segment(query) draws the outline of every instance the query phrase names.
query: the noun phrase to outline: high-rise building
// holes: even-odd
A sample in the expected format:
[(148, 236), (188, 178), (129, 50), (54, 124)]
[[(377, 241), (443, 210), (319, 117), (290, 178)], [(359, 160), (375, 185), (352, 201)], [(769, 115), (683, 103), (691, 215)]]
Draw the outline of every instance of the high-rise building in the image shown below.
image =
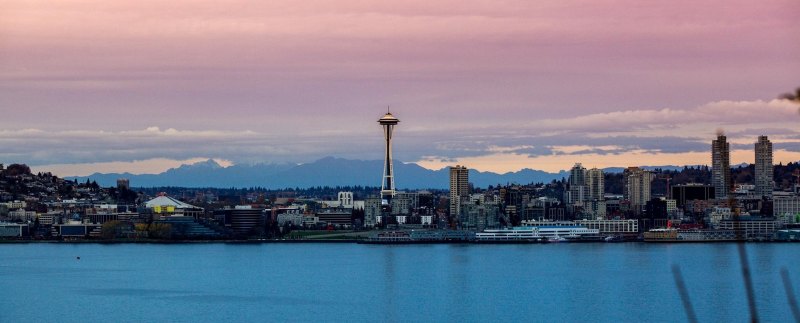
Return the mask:
[(755, 192), (757, 196), (771, 198), (774, 186), (773, 169), (773, 159), (772, 144), (767, 136), (759, 136), (758, 140), (755, 144)]
[(392, 155), (392, 148), (391, 144), (394, 126), (395, 127), (400, 121), (388, 111), (383, 117), (378, 120), (378, 122), (383, 128), (385, 140), (385, 158), (381, 192), (381, 197), (385, 199), (390, 199), (394, 196), (395, 190), (395, 186)]
[(635, 213), (639, 213), (646, 204), (651, 198), (651, 182), (655, 176), (652, 172), (636, 167), (628, 167), (623, 174), (626, 183), (625, 198), (630, 202), (631, 208)]
[(460, 204), (462, 197), (468, 196), (469, 192), (468, 173), (468, 169), (464, 166), (458, 165), (454, 167), (450, 167), (450, 215), (457, 218), (460, 214)]
[(566, 198), (566, 203), (571, 206), (580, 207), (584, 206), (585, 201), (589, 200), (589, 188), (587, 187), (586, 170), (581, 163), (576, 163), (571, 169), (568, 181), (569, 187)]
[(595, 168), (591, 168), (586, 173), (586, 184), (589, 189), (589, 199), (596, 200), (600, 200), (604, 199), (605, 188), (604, 185), (604, 174), (602, 170)]
[(589, 199), (588, 208), (590, 213), (596, 217), (604, 217), (606, 213), (604, 175), (602, 169), (593, 168), (586, 171), (586, 185), (588, 188), (588, 201)]
[(570, 171), (569, 182), (570, 185), (585, 185), (586, 181), (586, 170), (581, 163), (576, 163)]
[(726, 140), (726, 136), (719, 134), (716, 140), (712, 140), (712, 185), (714, 186), (716, 199), (726, 199), (731, 190), (731, 177), (730, 158), (729, 154), (730, 150), (729, 144)]

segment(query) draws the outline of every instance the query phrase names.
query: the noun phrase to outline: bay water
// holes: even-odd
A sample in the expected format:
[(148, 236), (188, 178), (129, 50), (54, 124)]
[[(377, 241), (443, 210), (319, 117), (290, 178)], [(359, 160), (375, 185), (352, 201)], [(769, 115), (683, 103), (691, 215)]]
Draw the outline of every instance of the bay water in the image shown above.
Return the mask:
[[(690, 244), (604, 243), (525, 245), (369, 245), (338, 243), (286, 243), (240, 244), (210, 243), (166, 244), (9, 243), (0, 246), (0, 322), (259, 322), (263, 321), (434, 322), (679, 322), (688, 319), (672, 274), (672, 265), (680, 266), (691, 302), (700, 322), (748, 322), (749, 312), (736, 243)], [(745, 245), (752, 274), (759, 318), (765, 322), (788, 322), (793, 320), (780, 270), (788, 268), (794, 293), (800, 292), (800, 244), (753, 243)]]

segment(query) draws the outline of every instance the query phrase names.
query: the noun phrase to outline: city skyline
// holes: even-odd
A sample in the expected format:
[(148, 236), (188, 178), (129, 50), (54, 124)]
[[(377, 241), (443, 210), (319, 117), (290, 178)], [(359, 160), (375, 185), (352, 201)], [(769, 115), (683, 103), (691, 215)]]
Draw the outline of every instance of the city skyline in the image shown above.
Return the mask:
[(721, 1), (702, 4), (686, 1), (666, 4), (547, 2), (510, 2), (503, 6), (475, 3), (313, 3), (305, 4), (232, 2), (223, 10), (214, 5), (180, 1), (169, 7), (131, 2), (63, 2), (57, 5), (10, 1), (2, 13), (0, 95), (0, 163), (20, 162), (64, 176), (85, 174), (89, 171), (155, 173), (184, 164), (212, 158), (226, 164), (271, 163), (306, 163), (327, 156), (367, 160), (382, 159), (373, 123), (388, 103), (404, 121), (394, 153), (396, 159), (434, 169), (460, 164), (482, 171), (506, 172), (526, 168), (554, 171), (567, 169), (577, 161), (598, 169), (608, 166), (710, 164), (706, 146), (718, 128), (724, 129), (731, 144), (731, 163), (752, 162), (752, 145), (757, 135), (768, 135), (774, 146), (774, 163), (800, 160), (797, 105), (774, 98), (796, 86), (800, 45), (794, 39), (796, 2), (777, 0), (757, 3)]

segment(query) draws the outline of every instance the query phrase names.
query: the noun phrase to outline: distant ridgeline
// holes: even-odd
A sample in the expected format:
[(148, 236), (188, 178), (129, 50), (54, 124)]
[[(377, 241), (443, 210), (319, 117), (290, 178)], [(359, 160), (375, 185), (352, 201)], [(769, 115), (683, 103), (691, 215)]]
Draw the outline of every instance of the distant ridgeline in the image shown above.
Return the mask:
[[(159, 174), (95, 174), (83, 177), (68, 177), (67, 180), (83, 184), (92, 183), (104, 187), (115, 186), (118, 178), (128, 178), (132, 187), (241, 188), (263, 188), (268, 190), (349, 187), (371, 187), (379, 185), (383, 161), (372, 161), (350, 160), (328, 157), (311, 163), (298, 165), (283, 164), (236, 165), (228, 167), (222, 167), (212, 160), (197, 164), (180, 166)], [(413, 163), (395, 162), (398, 189), (449, 189), (449, 174), (447, 169), (430, 170)], [(545, 183), (562, 180), (568, 176), (567, 172), (552, 173), (529, 169), (500, 174), (470, 170), (469, 179), (476, 188), (510, 184)], [(672, 184), (695, 183), (710, 183), (710, 169), (706, 166), (692, 166), (686, 167), (664, 166), (660, 167), (643, 167), (657, 173), (668, 174)], [(775, 181), (778, 187), (787, 187), (795, 181), (791, 173), (799, 168), (798, 163), (775, 164)], [(606, 193), (622, 194), (622, 168), (605, 168)], [(733, 168), (732, 179), (733, 183), (753, 183), (754, 165), (740, 165)], [(1, 174), (8, 176), (15, 174), (30, 174), (30, 169), (24, 165), (9, 165)], [(666, 180), (657, 178), (653, 183), (654, 193), (666, 192)], [(2, 185), (13, 185), (12, 181)]]
[[(297, 165), (289, 164), (268, 164), (221, 166), (212, 160), (171, 169), (159, 174), (149, 174), (137, 175), (125, 173), (121, 174), (94, 174), (83, 177), (69, 177), (80, 182), (89, 179), (105, 186), (114, 186), (118, 178), (128, 178), (133, 187), (167, 187), (172, 186), (196, 188), (202, 187), (235, 188), (261, 187), (267, 189), (351, 186), (376, 186), (380, 184), (383, 162), (379, 160), (372, 161), (354, 160), (327, 157), (311, 163)], [(397, 189), (449, 189), (449, 173), (447, 169), (430, 170), (413, 163), (394, 162)], [(486, 187), (490, 185), (523, 184), (560, 180), (568, 175), (565, 171), (554, 173), (529, 169), (524, 169), (519, 171), (500, 174), (470, 170), (469, 179), (477, 187)]]

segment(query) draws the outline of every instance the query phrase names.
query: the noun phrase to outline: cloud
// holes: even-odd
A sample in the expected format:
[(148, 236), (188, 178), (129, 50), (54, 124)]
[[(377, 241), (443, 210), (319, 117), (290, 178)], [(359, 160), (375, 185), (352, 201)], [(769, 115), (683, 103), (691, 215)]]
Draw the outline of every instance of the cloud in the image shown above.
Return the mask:
[[(699, 156), (707, 156), (715, 125), (724, 124), (734, 150), (750, 151), (757, 134), (769, 135), (774, 141), (775, 149), (787, 151), (779, 158), (790, 158), (800, 143), (794, 124), (786, 111), (791, 108), (779, 100), (742, 102), (721, 101), (701, 105), (693, 109), (634, 110), (545, 120), (533, 126), (526, 122), (438, 127), (432, 124), (411, 125), (408, 130), (402, 122), (395, 132), (395, 157), (405, 161), (422, 161), (433, 168), (446, 164), (475, 162), (487, 169), (510, 171), (529, 162), (553, 163), (567, 160), (562, 169), (579, 160), (617, 161), (621, 165), (640, 158), (644, 161), (653, 160), (654, 155), (671, 161), (684, 158), (683, 164), (705, 164), (707, 158), (693, 159)], [(107, 168), (130, 166), (137, 169), (151, 167), (156, 171), (180, 161), (214, 158), (237, 163), (284, 162), (308, 162), (328, 155), (357, 159), (382, 159), (382, 138), (379, 127), (371, 121), (343, 129), (339, 128), (274, 132), (247, 130), (190, 130), (152, 126), (137, 130), (52, 130), (28, 128), (0, 131), (0, 160), (6, 163), (19, 162), (35, 165), (49, 165), (66, 170), (90, 169), (84, 165), (102, 165)], [(736, 110), (733, 118), (724, 113), (729, 110)], [(488, 161), (496, 158), (496, 166)], [(156, 161), (149, 163), (129, 161)]]
[(715, 128), (723, 127), (738, 148), (744, 149), (756, 134), (768, 134), (780, 148), (793, 149), (794, 142), (778, 142), (797, 137), (797, 108), (782, 100), (764, 101), (796, 85), (800, 48), (794, 31), (800, 27), (789, 2), (784, 0), (746, 1), (675, 1), (642, 5), (639, 1), (508, 1), (501, 5), (477, 1), (232, 1), (224, 3), (173, 0), (168, 7), (156, 2), (79, 0), (51, 3), (5, 0), (0, 16), (0, 130), (0, 160), (42, 165), (163, 159), (221, 158), (240, 163), (269, 162), (307, 162), (326, 155), (363, 159), (381, 159), (382, 142), (375, 121), (388, 103), (402, 120), (396, 134), (395, 157), (409, 161), (431, 158), (448, 161), (489, 156), (602, 156), (609, 159), (629, 152), (668, 153), (706, 152)]

